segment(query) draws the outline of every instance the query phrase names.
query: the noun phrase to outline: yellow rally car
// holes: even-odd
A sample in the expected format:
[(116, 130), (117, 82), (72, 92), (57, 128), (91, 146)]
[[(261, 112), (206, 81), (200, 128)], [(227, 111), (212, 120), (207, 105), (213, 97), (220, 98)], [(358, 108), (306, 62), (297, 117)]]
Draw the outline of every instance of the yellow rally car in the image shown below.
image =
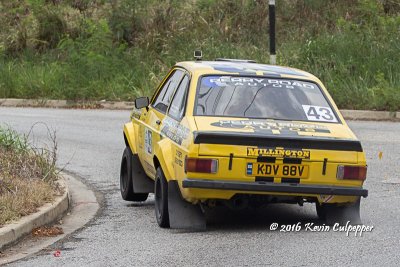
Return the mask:
[(136, 98), (130, 122), (124, 125), (124, 137), (126, 146), (121, 163), (120, 188), (124, 201), (145, 201), (150, 193), (155, 192), (155, 211), (158, 224), (162, 227), (203, 229), (206, 225), (204, 213), (204, 207), (224, 204), (233, 208), (242, 208), (270, 203), (296, 203), (301, 205), (305, 202), (316, 202), (316, 209), (319, 217), (329, 223), (340, 222), (360, 223), (360, 198), (368, 196), (368, 191), (362, 187), (367, 171), (366, 161), (361, 144), (347, 125), (331, 97), (319, 79), (309, 73), (291, 68), (258, 64), (251, 61), (219, 59), (214, 61), (197, 61), (177, 63), (164, 79), (150, 101), (147, 97)]

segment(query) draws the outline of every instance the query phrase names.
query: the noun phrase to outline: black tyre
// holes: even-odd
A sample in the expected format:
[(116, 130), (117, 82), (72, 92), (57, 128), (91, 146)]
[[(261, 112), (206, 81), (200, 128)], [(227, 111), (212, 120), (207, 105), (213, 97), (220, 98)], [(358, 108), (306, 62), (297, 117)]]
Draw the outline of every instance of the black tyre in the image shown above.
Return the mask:
[(132, 180), (132, 153), (129, 147), (126, 147), (123, 153), (122, 160), (121, 159), (120, 180), (120, 189), (122, 198), (127, 201), (134, 201), (138, 202), (147, 200), (148, 194), (149, 193), (135, 193), (134, 190)]
[(168, 203), (168, 184), (164, 175), (160, 167), (156, 171), (155, 188), (154, 192), (155, 196), (155, 213), (158, 225), (163, 228), (169, 228), (169, 224)]
[(327, 204), (322, 204), (316, 203), (316, 210), (319, 218), (329, 224), (333, 224), (338, 223), (342, 225), (348, 222), (351, 224), (361, 224), (360, 211), (360, 197), (356, 202), (349, 204), (345, 205)]

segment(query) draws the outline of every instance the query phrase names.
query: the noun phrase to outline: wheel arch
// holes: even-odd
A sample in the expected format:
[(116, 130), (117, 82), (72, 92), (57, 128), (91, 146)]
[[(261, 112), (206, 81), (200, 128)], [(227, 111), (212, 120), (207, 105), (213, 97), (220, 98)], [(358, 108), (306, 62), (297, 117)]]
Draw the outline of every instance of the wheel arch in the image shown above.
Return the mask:
[(171, 147), (170, 140), (169, 140), (165, 138), (158, 142), (156, 148), (155, 146), (155, 151), (153, 159), (153, 161), (155, 169), (159, 168), (160, 166), (162, 170), (167, 181), (174, 180), (173, 176), (172, 155), (172, 151)]
[(123, 132), (124, 140), (125, 145), (128, 147), (130, 147), (129, 143), (126, 136), (125, 132)]
[(123, 132), (125, 145), (130, 148), (133, 154), (137, 154), (136, 137), (136, 130), (133, 123), (131, 122), (127, 122), (129, 123), (124, 124)]

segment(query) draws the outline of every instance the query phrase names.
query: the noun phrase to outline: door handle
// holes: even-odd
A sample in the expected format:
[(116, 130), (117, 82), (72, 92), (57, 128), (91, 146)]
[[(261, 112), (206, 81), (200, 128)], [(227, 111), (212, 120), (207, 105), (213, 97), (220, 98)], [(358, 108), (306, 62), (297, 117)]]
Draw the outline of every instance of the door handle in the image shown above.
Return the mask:
[(161, 120), (157, 120), (156, 123), (158, 125), (162, 124), (161, 123)]

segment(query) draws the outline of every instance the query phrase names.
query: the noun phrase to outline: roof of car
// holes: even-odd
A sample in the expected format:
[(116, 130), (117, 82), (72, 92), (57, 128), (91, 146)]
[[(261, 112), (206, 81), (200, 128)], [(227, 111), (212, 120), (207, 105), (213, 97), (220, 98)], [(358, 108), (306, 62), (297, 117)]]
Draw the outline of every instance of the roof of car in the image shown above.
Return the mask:
[(213, 73), (221, 73), (221, 72), (233, 74), (248, 75), (258, 75), (278, 77), (285, 76), (295, 76), (305, 78), (315, 78), (315, 76), (307, 72), (298, 69), (287, 67), (255, 63), (252, 63), (244, 61), (201, 61), (189, 61), (179, 62), (175, 65), (186, 69), (191, 72), (200, 72), (212, 74)]

